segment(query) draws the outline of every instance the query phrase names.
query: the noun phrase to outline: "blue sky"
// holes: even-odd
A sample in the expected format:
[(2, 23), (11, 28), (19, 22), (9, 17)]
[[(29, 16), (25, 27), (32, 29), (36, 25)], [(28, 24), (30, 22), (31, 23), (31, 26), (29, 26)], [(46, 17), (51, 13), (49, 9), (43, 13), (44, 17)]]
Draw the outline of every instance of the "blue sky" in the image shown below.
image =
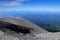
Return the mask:
[(60, 0), (0, 0), (0, 12), (6, 11), (4, 12), (11, 11), (45, 11), (56, 12), (60, 12)]

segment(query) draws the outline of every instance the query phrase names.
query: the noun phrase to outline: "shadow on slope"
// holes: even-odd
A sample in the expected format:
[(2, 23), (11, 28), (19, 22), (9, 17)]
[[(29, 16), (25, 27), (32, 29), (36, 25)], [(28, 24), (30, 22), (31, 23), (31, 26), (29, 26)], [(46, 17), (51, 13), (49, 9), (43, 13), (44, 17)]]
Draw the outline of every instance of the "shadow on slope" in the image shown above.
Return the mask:
[(47, 31), (40, 27), (27, 20), (25, 19), (20, 19), (8, 18), (1, 18), (0, 21), (0, 27), (3, 27), (4, 29), (4, 27), (8, 29), (12, 30), (16, 32), (27, 33), (25, 34), (30, 33), (34, 34), (39, 33), (46, 33)]

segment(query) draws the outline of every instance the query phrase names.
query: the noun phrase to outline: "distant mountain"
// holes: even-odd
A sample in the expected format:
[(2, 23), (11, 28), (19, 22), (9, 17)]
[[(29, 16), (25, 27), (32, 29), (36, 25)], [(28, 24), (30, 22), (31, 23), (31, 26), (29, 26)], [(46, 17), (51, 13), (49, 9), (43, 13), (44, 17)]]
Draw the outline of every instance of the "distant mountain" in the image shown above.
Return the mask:
[[(0, 16), (0, 18), (4, 18), (9, 17), (14, 18), (19, 17), (24, 18), (32, 22), (37, 25), (42, 27), (43, 28), (47, 30), (49, 30), (53, 31), (51, 30), (56, 31), (60, 31), (60, 12), (8, 12), (6, 13), (2, 13)], [(9, 13), (9, 14), (8, 15), (8, 13)]]
[(36, 33), (46, 33), (47, 31), (40, 27), (29, 21), (25, 19), (21, 18), (20, 19), (18, 18), (0, 18), (0, 21), (6, 22), (14, 24), (19, 25), (26, 27), (32, 28), (31, 31), (31, 33), (35, 34)]

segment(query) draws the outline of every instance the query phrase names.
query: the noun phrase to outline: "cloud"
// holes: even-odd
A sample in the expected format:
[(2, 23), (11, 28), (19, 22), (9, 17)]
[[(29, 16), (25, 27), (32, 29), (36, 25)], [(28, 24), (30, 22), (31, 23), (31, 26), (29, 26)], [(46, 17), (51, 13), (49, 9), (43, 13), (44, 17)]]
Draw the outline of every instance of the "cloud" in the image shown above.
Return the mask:
[(0, 6), (22, 6), (23, 5), (22, 2), (26, 1), (30, 1), (28, 0), (8, 0), (6, 1), (0, 1)]
[(48, 9), (50, 10), (44, 9), (37, 9), (39, 10), (35, 9), (7, 9), (9, 10), (4, 9), (6, 10), (0, 10), (0, 12), (19, 12), (26, 11), (37, 12), (60, 12), (60, 10), (58, 9), (54, 10), (56, 9)]

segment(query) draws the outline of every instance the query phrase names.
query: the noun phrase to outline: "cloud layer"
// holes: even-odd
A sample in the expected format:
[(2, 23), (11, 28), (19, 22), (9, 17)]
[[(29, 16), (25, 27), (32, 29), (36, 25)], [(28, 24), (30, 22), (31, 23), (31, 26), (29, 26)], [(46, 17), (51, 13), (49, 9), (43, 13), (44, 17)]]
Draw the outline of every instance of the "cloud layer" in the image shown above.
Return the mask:
[(5, 0), (7, 1), (1, 0), (3, 1), (0, 0), (0, 6), (19, 6), (23, 5), (22, 2), (26, 1), (30, 1), (28, 0)]

